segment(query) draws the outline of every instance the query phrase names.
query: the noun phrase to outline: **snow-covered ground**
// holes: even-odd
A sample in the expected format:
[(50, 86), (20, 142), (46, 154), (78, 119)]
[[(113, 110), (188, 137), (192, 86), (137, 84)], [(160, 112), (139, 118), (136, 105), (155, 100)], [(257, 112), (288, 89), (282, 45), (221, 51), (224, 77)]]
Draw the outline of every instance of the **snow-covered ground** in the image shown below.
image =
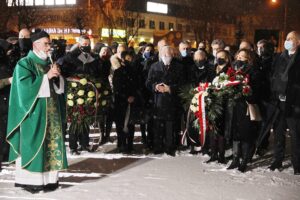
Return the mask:
[(48, 200), (72, 200), (82, 199), (117, 200), (121, 199), (132, 200), (140, 199), (147, 200), (240, 200), (300, 200), (300, 176), (293, 175), (293, 170), (288, 159), (284, 164), (285, 168), (282, 172), (277, 171), (273, 172), (268, 170), (267, 167), (270, 163), (270, 153), (263, 159), (255, 158), (250, 166), (250, 170), (243, 174), (236, 170), (226, 170), (226, 165), (215, 163), (208, 164), (204, 163), (209, 157), (200, 155), (194, 156), (190, 155), (187, 151), (178, 153), (176, 157), (172, 157), (165, 155), (136, 155), (130, 156), (113, 153), (104, 153), (109, 151), (115, 147), (115, 144), (108, 144), (93, 153), (84, 153), (79, 156), (74, 156), (68, 155), (68, 158), (71, 170), (64, 172), (60, 174), (60, 188), (53, 192), (33, 194), (27, 192), (19, 188), (14, 188), (14, 165), (5, 165), (0, 175), (0, 200), (13, 199), (20, 200), (25, 199)]

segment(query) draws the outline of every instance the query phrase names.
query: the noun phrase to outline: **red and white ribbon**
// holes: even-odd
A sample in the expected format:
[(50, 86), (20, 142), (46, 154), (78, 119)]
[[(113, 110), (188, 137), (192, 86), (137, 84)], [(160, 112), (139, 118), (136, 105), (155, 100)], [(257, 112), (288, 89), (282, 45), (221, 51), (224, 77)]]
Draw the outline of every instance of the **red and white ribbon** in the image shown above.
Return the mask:
[(205, 92), (209, 85), (210, 84), (206, 83), (204, 84), (200, 84), (198, 88), (198, 89), (200, 93), (199, 97), (198, 101), (199, 99), (198, 105), (199, 103), (199, 116), (200, 134), (200, 142), (203, 147), (205, 143), (205, 142), (207, 126), (206, 114), (205, 107)]

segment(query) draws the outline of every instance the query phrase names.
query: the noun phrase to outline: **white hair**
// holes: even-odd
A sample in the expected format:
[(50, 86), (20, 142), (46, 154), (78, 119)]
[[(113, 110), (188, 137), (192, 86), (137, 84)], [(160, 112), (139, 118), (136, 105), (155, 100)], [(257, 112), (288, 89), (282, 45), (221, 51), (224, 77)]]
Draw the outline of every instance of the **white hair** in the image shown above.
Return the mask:
[(159, 59), (161, 59), (162, 55), (167, 51), (169, 51), (172, 56), (174, 56), (174, 51), (172, 47), (170, 46), (165, 46), (161, 47), (161, 48), (159, 52)]

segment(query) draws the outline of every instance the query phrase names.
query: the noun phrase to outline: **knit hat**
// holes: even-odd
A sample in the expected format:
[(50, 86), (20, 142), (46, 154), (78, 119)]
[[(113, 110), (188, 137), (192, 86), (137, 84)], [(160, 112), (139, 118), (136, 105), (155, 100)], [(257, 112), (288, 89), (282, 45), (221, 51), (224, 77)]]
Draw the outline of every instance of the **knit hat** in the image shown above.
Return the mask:
[(34, 33), (32, 33), (30, 37), (31, 37), (32, 42), (36, 42), (35, 41), (45, 37), (50, 38), (49, 34), (46, 32), (40, 29), (36, 29)]

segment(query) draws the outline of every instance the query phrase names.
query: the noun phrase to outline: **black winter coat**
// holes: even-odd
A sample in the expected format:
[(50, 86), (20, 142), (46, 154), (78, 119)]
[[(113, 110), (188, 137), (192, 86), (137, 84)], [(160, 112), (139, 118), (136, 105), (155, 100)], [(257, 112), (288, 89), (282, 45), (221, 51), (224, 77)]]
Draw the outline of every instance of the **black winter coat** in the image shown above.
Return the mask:
[[(8, 113), (9, 93), (10, 95), (10, 86), (5, 86), (7, 87), (2, 88), (0, 94), (0, 117), (2, 117), (6, 118)], [(9, 67), (8, 63), (4, 61), (0, 61), (0, 79), (4, 79), (7, 78), (12, 77), (13, 73), (13, 70)]]
[(260, 63), (261, 67), (260, 69), (262, 74), (262, 92), (263, 90), (262, 96), (262, 100), (266, 101), (267, 102), (271, 101), (272, 97), (271, 86), (271, 82), (273, 71), (272, 65), (273, 63), (273, 56), (268, 56), (270, 57), (264, 57), (260, 59)]
[(98, 62), (98, 60), (93, 57), (89, 57), (88, 61), (83, 61), (83, 54), (79, 48), (78, 48), (73, 51), (68, 53), (63, 59), (62, 67), (61, 68), (63, 76), (67, 77), (81, 75), (87, 75), (93, 78), (100, 78), (101, 73), (100, 66)]
[(289, 52), (285, 50), (285, 51), (275, 57), (273, 65), (274, 72), (272, 76), (271, 83), (271, 89), (275, 100), (279, 100), (279, 95), (285, 95), (286, 90), (285, 85), (288, 83), (283, 81), (282, 80), (282, 76), (292, 57), (287, 53)]
[(192, 83), (191, 82), (191, 80), (189, 80), (189, 74), (191, 73), (191, 69), (194, 64), (193, 58), (190, 56), (185, 56), (187, 57), (183, 57), (179, 59), (178, 58), (178, 62), (182, 65), (183, 65), (183, 70), (184, 82), (188, 84)]
[(136, 95), (136, 83), (134, 78), (134, 74), (130, 65), (126, 65), (120, 67), (114, 71), (113, 80), (112, 79), (113, 87), (113, 93), (115, 101), (114, 104), (115, 109), (117, 113), (122, 110), (122, 111), (126, 111), (126, 110), (128, 103), (128, 97), (132, 96), (135, 97)]
[(201, 67), (196, 66), (198, 65), (193, 64), (189, 72), (188, 79), (191, 84), (195, 87), (199, 85), (199, 83), (212, 82), (213, 78), (214, 78), (214, 74), (213, 67), (207, 62)]
[(252, 104), (259, 104), (261, 99), (261, 82), (262, 78), (260, 70), (253, 66), (243, 69), (244, 73), (248, 74), (250, 79), (250, 80), (249, 84), (252, 90), (252, 94), (251, 95), (247, 97), (243, 97), (238, 100), (237, 101), (233, 109), (232, 129), (233, 135), (233, 139), (235, 140), (239, 140), (253, 143), (256, 139), (258, 135), (258, 127), (259, 123), (255, 121), (251, 121), (249, 116), (246, 115), (248, 106), (247, 103)]
[[(179, 95), (178, 95), (180, 87), (184, 84), (184, 78), (182, 75), (182, 66), (177, 62), (173, 60), (170, 65), (168, 69), (162, 62), (157, 62), (152, 65), (150, 69), (146, 83), (146, 85), (152, 92), (154, 96), (154, 118), (165, 120), (174, 120), (178, 115), (182, 108)], [(171, 93), (160, 93), (155, 91), (155, 85), (163, 83), (170, 86)]]
[(300, 118), (300, 47), (296, 52), (295, 57), (292, 61), (291, 66), (288, 73), (288, 80), (286, 94), (286, 115), (287, 117)]

